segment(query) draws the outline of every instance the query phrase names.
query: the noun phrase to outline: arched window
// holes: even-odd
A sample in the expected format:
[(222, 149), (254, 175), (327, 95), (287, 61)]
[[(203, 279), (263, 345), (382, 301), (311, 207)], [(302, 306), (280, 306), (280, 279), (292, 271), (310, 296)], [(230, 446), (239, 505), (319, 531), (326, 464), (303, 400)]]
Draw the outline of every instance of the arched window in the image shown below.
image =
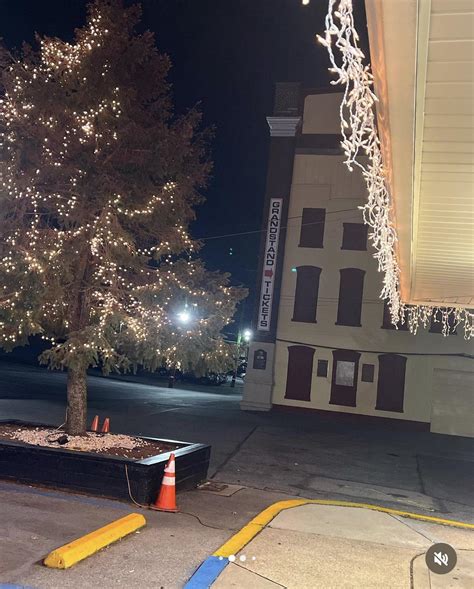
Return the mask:
[(384, 354), (379, 356), (379, 366), (376, 409), (388, 411), (403, 412), (406, 365), (407, 358), (403, 356), (395, 354)]
[(315, 349), (306, 346), (296, 345), (288, 347), (288, 365), (285, 398), (295, 400), (310, 401), (311, 395), (311, 387), (313, 367), (313, 360)]
[(398, 328), (399, 331), (408, 331), (409, 328), (408, 323), (409, 312), (407, 307), (405, 310), (404, 313), (404, 323), (402, 324), (399, 322), (397, 327), (393, 324), (391, 319), (390, 310), (387, 300), (384, 300), (383, 315), (383, 319), (382, 328), (387, 329), (395, 330)]
[(326, 210), (323, 208), (303, 208), (301, 226), (299, 247), (317, 248), (323, 248), (325, 222)]
[(360, 269), (352, 268), (340, 269), (340, 280), (339, 299), (336, 325), (357, 326), (361, 327), (361, 314), (363, 294), (363, 290), (365, 271)]
[(312, 266), (301, 266), (296, 268), (297, 273), (297, 277), (294, 304), (293, 321), (302, 322), (316, 323), (317, 299), (318, 301), (319, 281), (321, 272), (321, 268)]
[(343, 223), (343, 241), (341, 249), (348, 250), (366, 251), (367, 249), (368, 226), (362, 223)]

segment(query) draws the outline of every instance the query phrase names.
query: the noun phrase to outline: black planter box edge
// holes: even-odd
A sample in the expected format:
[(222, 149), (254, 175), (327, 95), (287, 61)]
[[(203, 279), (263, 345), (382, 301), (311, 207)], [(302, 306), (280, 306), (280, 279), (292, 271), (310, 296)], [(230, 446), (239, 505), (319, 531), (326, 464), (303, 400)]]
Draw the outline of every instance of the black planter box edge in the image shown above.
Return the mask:
[[(171, 451), (140, 460), (135, 460), (95, 453), (69, 450), (61, 448), (49, 448), (27, 444), (19, 441), (0, 440), (0, 478), (66, 490), (84, 492), (89, 494), (131, 501), (127, 480), (128, 475), (133, 499), (139, 503), (146, 504), (153, 502), (160, 487), (164, 469), (169, 458)], [(187, 490), (195, 487), (207, 477), (211, 449), (209, 445), (157, 438), (132, 434), (126, 434), (146, 440), (179, 445), (182, 447), (172, 451), (176, 457), (176, 486), (178, 491)], [(54, 426), (17, 420), (0, 420), (0, 424), (8, 424), (14, 426), (46, 427), (50, 428)]]

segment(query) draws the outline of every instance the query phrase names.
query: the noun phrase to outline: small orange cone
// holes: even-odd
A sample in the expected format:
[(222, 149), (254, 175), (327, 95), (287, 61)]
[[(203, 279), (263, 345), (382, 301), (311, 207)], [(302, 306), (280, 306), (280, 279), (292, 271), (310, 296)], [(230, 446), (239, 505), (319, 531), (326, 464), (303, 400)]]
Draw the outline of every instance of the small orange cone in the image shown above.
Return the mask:
[(96, 415), (93, 420), (91, 426), (91, 431), (96, 432), (98, 431), (99, 425), (99, 417), (100, 416)]
[(154, 504), (154, 509), (169, 512), (177, 512), (175, 482), (175, 457), (174, 453), (171, 453), (169, 460), (164, 470), (164, 474), (160, 491), (158, 496)]
[(101, 433), (109, 433), (110, 429), (110, 421), (108, 417), (106, 418), (105, 419), (102, 428)]

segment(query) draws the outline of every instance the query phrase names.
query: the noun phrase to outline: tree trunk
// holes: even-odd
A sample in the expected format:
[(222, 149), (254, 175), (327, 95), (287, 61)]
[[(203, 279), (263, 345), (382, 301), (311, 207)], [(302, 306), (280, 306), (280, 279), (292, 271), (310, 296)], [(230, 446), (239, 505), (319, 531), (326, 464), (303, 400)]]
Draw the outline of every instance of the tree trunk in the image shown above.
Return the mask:
[(171, 370), (168, 380), (168, 388), (174, 388), (174, 384), (176, 375), (176, 366), (174, 366)]
[(67, 409), (66, 432), (71, 435), (83, 435), (86, 431), (87, 405), (87, 384), (86, 380), (87, 376), (86, 367), (74, 368), (69, 367), (67, 375)]
[[(82, 362), (79, 356), (76, 360), (78, 363), (74, 367), (68, 366), (67, 381), (67, 402), (66, 425), (66, 432), (72, 435), (81, 435), (86, 433), (87, 404), (87, 364)], [(73, 291), (75, 295), (71, 299), (71, 331), (79, 333), (87, 325), (88, 317), (88, 299), (85, 293), (85, 288), (87, 284), (87, 276), (90, 271), (89, 264), (89, 253), (88, 246), (85, 244), (82, 254), (79, 259), (76, 276), (76, 284)]]

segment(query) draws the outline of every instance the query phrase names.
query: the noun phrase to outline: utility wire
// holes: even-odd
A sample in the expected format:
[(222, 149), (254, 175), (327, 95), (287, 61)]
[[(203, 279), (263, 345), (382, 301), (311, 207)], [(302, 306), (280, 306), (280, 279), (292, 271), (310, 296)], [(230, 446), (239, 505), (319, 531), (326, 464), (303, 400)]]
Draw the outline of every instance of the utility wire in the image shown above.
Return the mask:
[(309, 347), (334, 350), (339, 350), (364, 353), (381, 354), (392, 354), (406, 356), (431, 356), (454, 357), (462, 357), (472, 359), (474, 359), (474, 355), (462, 353), (431, 353), (403, 352), (395, 351), (397, 352), (382, 350), (361, 350), (359, 349), (355, 350), (351, 348), (343, 348), (335, 346), (330, 346), (290, 340), (276, 338), (276, 341)]
[[(258, 230), (255, 230), (243, 232), (225, 234), (221, 235), (206, 237), (196, 238), (197, 241), (205, 241), (230, 237), (246, 235), (262, 233), (267, 231), (267, 229), (262, 229)], [(349, 209), (339, 210), (326, 212), (326, 215), (347, 212), (358, 211), (358, 208), (351, 208)], [(319, 221), (306, 223), (302, 223), (301, 226), (323, 224), (327, 221)], [(288, 220), (297, 219), (302, 218), (301, 214), (300, 216), (289, 217)], [(287, 225), (280, 228), (285, 230), (291, 226)], [(340, 219), (335, 219), (327, 222), (333, 222), (340, 221)]]

